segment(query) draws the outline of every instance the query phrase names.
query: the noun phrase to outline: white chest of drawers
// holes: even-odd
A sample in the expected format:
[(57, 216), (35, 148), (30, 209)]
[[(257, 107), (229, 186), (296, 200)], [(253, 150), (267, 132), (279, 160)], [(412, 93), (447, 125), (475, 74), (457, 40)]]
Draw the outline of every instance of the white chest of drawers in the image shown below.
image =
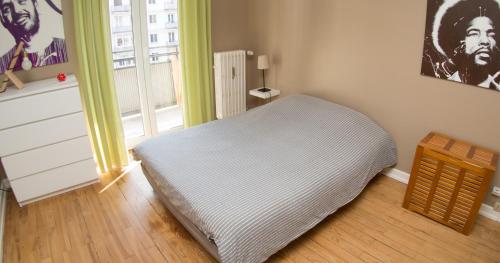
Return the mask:
[(98, 178), (82, 109), (78, 85), (75, 77), (71, 74), (65, 82), (59, 82), (54, 79), (34, 82), (27, 84), (23, 90), (9, 89), (0, 95), (0, 160), (18, 202), (21, 206), (35, 201), (83, 186), (97, 182)]

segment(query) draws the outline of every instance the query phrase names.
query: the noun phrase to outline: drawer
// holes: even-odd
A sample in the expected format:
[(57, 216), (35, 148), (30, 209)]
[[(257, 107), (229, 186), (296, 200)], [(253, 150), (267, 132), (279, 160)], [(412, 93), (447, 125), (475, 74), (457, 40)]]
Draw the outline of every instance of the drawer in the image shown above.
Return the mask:
[(52, 144), (86, 135), (87, 133), (84, 117), (82, 112), (81, 112), (56, 118), (34, 123), (0, 131), (0, 157), (10, 155), (35, 148)]
[(82, 111), (80, 96), (78, 88), (74, 87), (35, 95), (18, 98), (6, 101), (0, 103), (0, 130), (15, 126), (55, 117), (71, 113)]
[(28, 201), (58, 192), (66, 190), (73, 187), (93, 181), (98, 179), (96, 170), (96, 166), (93, 159), (83, 161), (51, 170), (14, 180), (10, 181), (11, 186), (18, 202), (22, 204)]
[(93, 156), (88, 136), (78, 138), (31, 150), (8, 156), (2, 159), (3, 166), (10, 181), (19, 178), (48, 170), (94, 157)]

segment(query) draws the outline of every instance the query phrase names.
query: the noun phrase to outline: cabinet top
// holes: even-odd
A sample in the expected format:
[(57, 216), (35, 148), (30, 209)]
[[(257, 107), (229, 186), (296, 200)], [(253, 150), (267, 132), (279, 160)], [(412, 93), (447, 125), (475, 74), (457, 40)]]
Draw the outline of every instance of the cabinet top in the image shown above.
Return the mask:
[(464, 141), (452, 138), (446, 135), (435, 132), (431, 132), (420, 142), (420, 146), (425, 147), (470, 163), (483, 168), (494, 171), (496, 170), (496, 165), (499, 156), (496, 152)]
[(34, 95), (62, 89), (74, 87), (78, 86), (77, 80), (74, 75), (68, 75), (65, 81), (59, 82), (55, 77), (48, 79), (30, 82), (25, 84), (24, 88), (20, 90), (14, 87), (10, 87), (4, 92), (0, 94), (0, 102), (14, 99), (22, 97)]

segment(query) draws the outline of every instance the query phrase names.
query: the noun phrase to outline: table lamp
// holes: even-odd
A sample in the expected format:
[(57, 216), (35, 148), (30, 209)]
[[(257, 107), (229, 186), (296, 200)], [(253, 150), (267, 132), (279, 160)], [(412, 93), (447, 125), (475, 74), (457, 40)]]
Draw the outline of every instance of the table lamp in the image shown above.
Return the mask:
[(263, 88), (258, 89), (259, 92), (268, 92), (271, 90), (267, 88), (266, 89), (265, 76), (265, 70), (269, 69), (269, 61), (267, 55), (260, 55), (262, 56), (258, 56), (258, 62), (257, 69), (262, 70), (263, 78)]

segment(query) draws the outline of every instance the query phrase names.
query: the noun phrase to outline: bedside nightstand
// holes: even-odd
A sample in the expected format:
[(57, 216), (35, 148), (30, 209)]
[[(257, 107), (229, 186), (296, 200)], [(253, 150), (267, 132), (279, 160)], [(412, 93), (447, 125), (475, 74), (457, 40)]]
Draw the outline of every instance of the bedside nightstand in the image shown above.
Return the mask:
[(278, 96), (280, 95), (280, 91), (275, 89), (270, 89), (270, 91), (266, 92), (261, 92), (258, 90), (262, 88), (258, 88), (256, 89), (250, 90), (249, 93), (252, 97), (253, 96), (263, 99), (270, 99), (273, 97)]

